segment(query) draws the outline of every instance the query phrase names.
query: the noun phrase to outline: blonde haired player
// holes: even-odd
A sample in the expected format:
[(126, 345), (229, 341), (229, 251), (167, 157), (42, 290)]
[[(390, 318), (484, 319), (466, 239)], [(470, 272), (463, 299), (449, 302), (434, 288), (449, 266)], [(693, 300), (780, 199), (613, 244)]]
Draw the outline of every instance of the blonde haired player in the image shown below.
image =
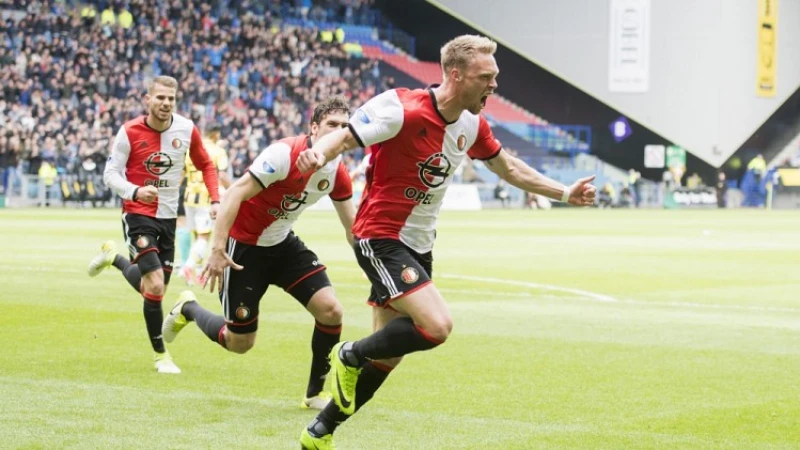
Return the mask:
[[(205, 258), (208, 247), (209, 238), (214, 225), (210, 213), (210, 198), (209, 193), (203, 181), (203, 173), (194, 166), (188, 157), (186, 163), (186, 187), (183, 200), (186, 212), (186, 223), (190, 232), (194, 233), (194, 240), (185, 263), (181, 269), (180, 274), (190, 286), (194, 282), (195, 268)], [(220, 135), (219, 125), (213, 124), (206, 128), (207, 137), (202, 140), (209, 157), (217, 169), (220, 188), (220, 196), (230, 186), (231, 182), (227, 172), (229, 162), (226, 149), (219, 145)]]

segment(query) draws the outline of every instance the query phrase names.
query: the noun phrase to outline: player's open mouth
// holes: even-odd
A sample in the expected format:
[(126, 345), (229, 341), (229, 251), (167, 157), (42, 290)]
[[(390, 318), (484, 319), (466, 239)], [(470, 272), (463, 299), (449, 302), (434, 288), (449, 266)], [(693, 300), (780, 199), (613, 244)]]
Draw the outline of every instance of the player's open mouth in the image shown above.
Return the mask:
[(488, 95), (484, 95), (486, 96), (481, 97), (481, 108), (485, 108), (486, 107), (486, 103), (488, 98)]

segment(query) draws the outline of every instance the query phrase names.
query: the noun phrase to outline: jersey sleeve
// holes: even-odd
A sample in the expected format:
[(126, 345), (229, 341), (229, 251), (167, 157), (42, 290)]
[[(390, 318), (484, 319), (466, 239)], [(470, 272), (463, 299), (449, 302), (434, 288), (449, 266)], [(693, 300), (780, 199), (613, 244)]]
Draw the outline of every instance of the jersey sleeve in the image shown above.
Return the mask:
[(193, 126), (189, 151), (190, 157), (195, 167), (203, 172), (203, 181), (208, 191), (211, 202), (219, 202), (218, 178), (217, 169), (204, 147), (202, 142), (202, 138), (199, 131), (196, 126)]
[(477, 139), (469, 150), (468, 155), (471, 159), (488, 160), (497, 156), (502, 148), (502, 144), (494, 136), (488, 123), (482, 115), (479, 118), (479, 123)]
[(396, 136), (401, 130), (404, 120), (404, 109), (396, 90), (389, 90), (372, 98), (356, 111), (349, 121), (348, 127), (360, 145), (365, 147), (388, 140)]
[(256, 157), (247, 172), (264, 188), (275, 182), (286, 179), (289, 173), (291, 162), (291, 147), (287, 144), (280, 141), (269, 146), (265, 149)]
[(126, 175), (126, 170), (130, 152), (130, 144), (125, 126), (120, 128), (113, 142), (109, 157), (105, 168), (103, 178), (105, 185), (111, 188), (117, 195), (126, 200), (132, 200), (134, 193), (138, 186), (128, 181)]
[(353, 194), (352, 183), (347, 169), (343, 162), (340, 162), (337, 168), (333, 190), (330, 192), (329, 197), (334, 201), (345, 201), (351, 199)]

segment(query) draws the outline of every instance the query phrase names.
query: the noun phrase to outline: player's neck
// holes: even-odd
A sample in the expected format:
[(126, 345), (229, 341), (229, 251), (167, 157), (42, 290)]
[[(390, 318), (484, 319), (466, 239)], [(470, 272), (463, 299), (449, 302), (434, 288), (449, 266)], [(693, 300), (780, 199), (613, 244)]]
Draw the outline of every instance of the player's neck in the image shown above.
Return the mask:
[(151, 128), (158, 132), (162, 132), (168, 129), (171, 125), (173, 119), (172, 115), (166, 120), (160, 120), (155, 117), (151, 114), (148, 114), (146, 118), (146, 124)]
[(458, 120), (464, 110), (464, 108), (459, 105), (455, 91), (446, 83), (433, 89), (434, 94), (439, 112), (448, 123), (452, 123)]

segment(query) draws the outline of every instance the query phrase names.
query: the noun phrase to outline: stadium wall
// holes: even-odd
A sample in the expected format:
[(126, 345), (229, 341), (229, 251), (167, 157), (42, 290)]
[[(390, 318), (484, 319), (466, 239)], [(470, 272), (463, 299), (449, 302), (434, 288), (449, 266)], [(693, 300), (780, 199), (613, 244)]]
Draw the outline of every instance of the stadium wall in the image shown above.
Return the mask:
[(431, 2), (621, 112), (667, 139), (690, 150), (694, 154), (714, 167), (721, 165), (800, 87), (800, 2), (791, 0), (771, 1), (777, 5), (777, 48), (776, 91), (774, 97), (760, 97), (756, 95), (758, 19), (758, 2), (753, 0), (650, 0), (649, 79), (647, 91), (642, 93), (609, 92), (609, 37), (611, 0), (565, 0), (554, 2), (547, 0), (503, 1), (492, 7), (492, 14), (486, 14), (486, 2), (475, 0), (436, 0)]

